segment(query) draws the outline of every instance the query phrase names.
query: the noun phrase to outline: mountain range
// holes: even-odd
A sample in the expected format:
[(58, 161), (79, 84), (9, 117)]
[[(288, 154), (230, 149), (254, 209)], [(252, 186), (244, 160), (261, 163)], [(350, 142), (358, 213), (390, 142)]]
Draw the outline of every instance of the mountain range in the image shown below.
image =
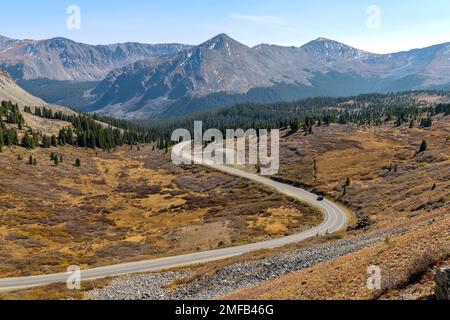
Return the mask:
[(94, 46), (76, 42), (63, 38), (56, 38), (44, 40), (18, 40), (0, 36), (0, 68), (4, 69), (17, 80), (43, 79), (64, 81), (92, 81), (104, 79), (107, 74), (114, 69), (122, 67), (148, 57), (163, 56), (179, 52), (190, 47), (182, 44), (154, 44), (128, 43)]
[(88, 81), (101, 79), (94, 87), (83, 93), (86, 98), (82, 110), (128, 118), (152, 118), (176, 116), (207, 109), (223, 107), (241, 102), (270, 102), (299, 99), (314, 96), (335, 96), (352, 95), (368, 92), (383, 92), (422, 89), (442, 89), (450, 87), (450, 42), (425, 48), (390, 54), (374, 54), (329, 39), (319, 38), (300, 47), (286, 47), (264, 44), (250, 48), (223, 33), (197, 46), (175, 44), (159, 45), (128, 44), (104, 46), (89, 46), (59, 38), (38, 42), (0, 38), (0, 68), (5, 68), (16, 78)]

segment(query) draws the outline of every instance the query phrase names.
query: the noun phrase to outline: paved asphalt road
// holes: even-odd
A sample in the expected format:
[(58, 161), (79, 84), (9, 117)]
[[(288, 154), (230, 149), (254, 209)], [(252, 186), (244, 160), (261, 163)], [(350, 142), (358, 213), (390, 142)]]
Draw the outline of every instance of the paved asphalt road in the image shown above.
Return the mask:
[[(301, 233), (278, 239), (236, 247), (226, 248), (171, 257), (138, 262), (121, 264), (80, 271), (82, 281), (98, 279), (112, 276), (116, 276), (133, 273), (149, 272), (197, 264), (210, 261), (219, 260), (263, 249), (270, 249), (300, 242), (309, 238), (339, 231), (345, 227), (347, 222), (347, 216), (344, 210), (329, 200), (318, 201), (317, 196), (304, 190), (280, 183), (261, 176), (223, 165), (217, 165), (210, 163), (205, 165), (226, 173), (248, 179), (257, 183), (265, 185), (283, 194), (302, 201), (319, 208), (324, 214), (324, 220), (321, 225)], [(14, 278), (0, 279), (0, 290), (11, 290), (57, 283), (65, 283), (70, 274), (66, 273)]]

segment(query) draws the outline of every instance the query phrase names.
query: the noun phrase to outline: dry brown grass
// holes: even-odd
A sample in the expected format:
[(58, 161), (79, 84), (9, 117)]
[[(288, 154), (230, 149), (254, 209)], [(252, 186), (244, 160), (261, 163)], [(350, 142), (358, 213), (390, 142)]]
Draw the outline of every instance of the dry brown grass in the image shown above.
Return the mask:
[[(245, 299), (370, 299), (387, 297), (392, 298), (393, 293), (414, 285), (448, 254), (450, 241), (448, 231), (450, 227), (449, 213), (450, 209), (450, 150), (449, 145), (450, 117), (437, 116), (432, 128), (424, 129), (384, 125), (380, 127), (359, 127), (351, 125), (316, 128), (314, 135), (305, 137), (301, 135), (289, 136), (282, 144), (282, 164), (279, 178), (294, 183), (306, 185), (315, 190), (324, 191), (350, 208), (356, 213), (360, 222), (369, 219), (373, 224), (364, 230), (386, 230), (401, 227), (409, 231), (405, 236), (387, 240), (382, 244), (282, 278), (257, 287), (241, 291), (226, 297)], [(366, 289), (366, 267), (373, 264), (380, 265), (384, 273), (382, 291), (371, 292)], [(430, 147), (425, 153), (417, 155), (416, 151), (421, 140), (427, 140)], [(342, 196), (343, 186), (347, 178), (351, 178), (352, 183), (346, 195)], [(356, 230), (351, 233), (359, 233), (364, 231)]]
[[(258, 241), (299, 231), (320, 223), (321, 215), (315, 210), (246, 181), (190, 165), (182, 169), (173, 165), (168, 155), (158, 151), (152, 152), (150, 145), (138, 151), (123, 147), (112, 153), (67, 147), (29, 151), (22, 148), (5, 149), (0, 158), (2, 173), (0, 182), (0, 276), (5, 277), (48, 273), (64, 271), (70, 265), (78, 265), (85, 268), (138, 260), (142, 260)], [(64, 162), (55, 167), (50, 160), (50, 151), (63, 156)], [(29, 153), (37, 158), (38, 165), (34, 167), (27, 164)], [(76, 158), (81, 158), (82, 168), (76, 168), (74, 164)], [(16, 160), (19, 153), (24, 160)]]
[[(395, 221), (406, 221), (412, 217), (441, 207), (450, 201), (450, 143), (448, 139), (450, 130), (450, 116), (440, 116), (435, 117), (432, 128), (423, 129), (417, 128), (410, 129), (407, 125), (396, 127), (391, 123), (378, 127), (371, 126), (337, 125), (315, 128), (314, 134), (306, 137), (301, 134), (290, 136), (283, 141), (281, 149), (281, 167), (279, 178), (289, 181), (306, 185), (313, 190), (325, 192), (356, 213), (360, 220), (364, 218), (376, 223), (375, 228), (391, 225)], [(429, 147), (426, 153), (415, 155), (422, 140), (427, 140)], [(348, 177), (353, 182), (347, 191), (347, 195), (343, 196), (343, 187)]]
[[(415, 282), (432, 267), (437, 263), (446, 259), (450, 249), (450, 238), (448, 232), (450, 228), (450, 216), (442, 215), (440, 219), (423, 223), (387, 243), (382, 243), (370, 248), (297, 272), (252, 288), (245, 289), (229, 295), (225, 299), (315, 299), (373, 299), (378, 298), (389, 291), (410, 285)], [(372, 291), (367, 289), (367, 268), (372, 265), (380, 266), (382, 273), (382, 291)], [(441, 214), (447, 213), (449, 208), (445, 209)]]
[(104, 288), (112, 281), (108, 278), (98, 280), (82, 282), (81, 285), (81, 290), (69, 290), (65, 284), (55, 284), (32, 288), (0, 293), (0, 300), (30, 300), (34, 301), (39, 300), (84, 300), (85, 293), (96, 288)]

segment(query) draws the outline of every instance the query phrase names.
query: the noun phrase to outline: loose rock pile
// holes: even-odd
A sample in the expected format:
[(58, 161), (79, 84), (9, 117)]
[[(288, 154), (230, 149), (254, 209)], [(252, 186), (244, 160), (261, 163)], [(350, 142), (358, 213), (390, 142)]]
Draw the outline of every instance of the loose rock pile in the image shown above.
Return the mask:
[(100, 300), (155, 300), (174, 299), (178, 300), (185, 299), (205, 300), (215, 298), (239, 289), (260, 284), (267, 281), (275, 279), (287, 274), (327, 261), (334, 259), (373, 245), (384, 240), (388, 233), (375, 233), (331, 243), (317, 247), (285, 253), (272, 257), (256, 261), (244, 263), (239, 263), (227, 266), (213, 275), (197, 279), (173, 290), (167, 289), (168, 285), (174, 281), (185, 278), (192, 274), (190, 271), (153, 273), (149, 274), (130, 275), (114, 279), (109, 285), (104, 288), (91, 291), (87, 295), (89, 299)]

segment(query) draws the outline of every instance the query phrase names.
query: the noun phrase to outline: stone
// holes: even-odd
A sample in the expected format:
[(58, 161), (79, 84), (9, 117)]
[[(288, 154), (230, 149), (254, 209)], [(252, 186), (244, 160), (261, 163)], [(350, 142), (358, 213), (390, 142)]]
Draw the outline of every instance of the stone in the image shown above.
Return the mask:
[(450, 268), (442, 268), (437, 271), (435, 279), (436, 283), (435, 294), (437, 300), (450, 300)]

